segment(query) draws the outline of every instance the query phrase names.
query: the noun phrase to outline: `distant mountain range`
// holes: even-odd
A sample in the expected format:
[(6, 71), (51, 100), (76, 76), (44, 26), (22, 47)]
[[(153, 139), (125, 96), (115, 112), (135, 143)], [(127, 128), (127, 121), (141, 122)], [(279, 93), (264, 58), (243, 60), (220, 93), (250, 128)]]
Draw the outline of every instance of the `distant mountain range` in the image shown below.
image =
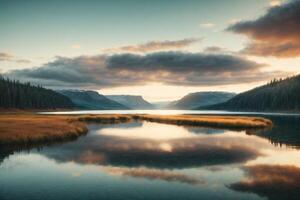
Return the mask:
[(200, 107), (197, 109), (233, 110), (236, 111), (271, 111), (269, 112), (278, 111), (287, 111), (291, 112), (296, 111), (300, 111), (300, 75), (295, 76), (284, 79), (273, 80), (267, 84), (239, 94), (226, 102), (215, 105), (204, 107)]
[(112, 95), (104, 96), (95, 91), (73, 90), (63, 90), (55, 91), (37, 86), (33, 86), (28, 83), (24, 84), (17, 81), (13, 81), (6, 79), (0, 77), (0, 108), (35, 109), (81, 109), (104, 110), (149, 109), (201, 109), (242, 111), (266, 111), (273, 112), (277, 111), (296, 112), (300, 112), (300, 75), (282, 79), (275, 79), (267, 84), (239, 94), (224, 92), (203, 92), (191, 93), (176, 101), (170, 102), (160, 102), (152, 104), (143, 99), (142, 96), (122, 95)]
[(106, 95), (106, 97), (114, 101), (126, 106), (127, 107), (133, 109), (154, 109), (154, 106), (150, 103), (145, 100), (142, 96), (126, 95)]
[(58, 90), (59, 93), (69, 98), (77, 108), (83, 109), (96, 110), (104, 110), (123, 109), (130, 109), (130, 108), (117, 102), (110, 99), (102, 95), (95, 91), (75, 90)]
[(236, 95), (235, 93), (221, 92), (197, 92), (195, 93), (191, 93), (176, 101), (174, 101), (165, 106), (167, 107), (165, 108), (174, 109), (185, 109), (190, 110), (188, 109), (193, 109), (204, 106), (212, 105), (225, 102), (230, 99)]

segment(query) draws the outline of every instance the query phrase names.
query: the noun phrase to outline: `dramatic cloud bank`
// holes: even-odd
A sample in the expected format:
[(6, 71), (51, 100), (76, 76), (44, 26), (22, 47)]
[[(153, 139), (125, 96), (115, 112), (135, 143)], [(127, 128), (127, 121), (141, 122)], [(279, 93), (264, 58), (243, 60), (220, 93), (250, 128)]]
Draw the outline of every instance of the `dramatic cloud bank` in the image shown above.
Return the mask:
[(144, 55), (130, 54), (102, 55), (92, 56), (83, 56), (72, 58), (58, 57), (52, 62), (47, 63), (40, 67), (11, 71), (5, 75), (18, 80), (28, 81), (50, 87), (93, 87), (98, 88), (120, 86), (140, 85), (157, 82), (172, 85), (192, 85), (197, 86), (220, 85), (242, 83), (259, 81), (276, 76), (279, 72), (261, 72), (264, 65), (233, 55), (225, 55), (177, 52), (158, 52)]
[(52, 62), (47, 63), (40, 67), (11, 71), (5, 75), (18, 80), (28, 81), (50, 87), (94, 87), (98, 88), (120, 86), (140, 85), (157, 82), (172, 85), (192, 85), (197, 86), (220, 85), (242, 83), (259, 81), (276, 76), (279, 72), (271, 72), (267, 73), (261, 71), (264, 65), (233, 55), (226, 55), (174, 52), (158, 52), (144, 55), (130, 54), (102, 55), (92, 56), (83, 56), (72, 58), (58, 57)]
[(52, 62), (47, 63), (40, 67), (35, 68), (10, 71), (7, 75), (12, 78), (52, 87), (60, 86), (67, 87), (110, 87), (119, 86), (138, 85), (155, 82), (173, 85), (219, 85), (252, 82), (257, 81), (275, 76), (276, 73), (262, 73), (261, 69), (264, 65), (236, 56), (230, 55), (212, 55), (197, 53), (169, 52), (159, 52), (145, 55), (129, 54), (104, 55), (92, 56), (83, 56), (72, 58), (58, 57)]
[(300, 25), (299, 21), (300, 17), (300, 0), (294, 0), (289, 3), (278, 6), (275, 6), (269, 9), (267, 13), (263, 16), (253, 21), (247, 21), (239, 22), (229, 27), (228, 30), (231, 31), (248, 36), (251, 40), (249, 44), (243, 51), (244, 53), (262, 56), (289, 57), (293, 57), (300, 56)]
[(172, 50), (181, 49), (189, 46), (200, 41), (202, 39), (196, 38), (186, 38), (186, 39), (170, 41), (171, 40), (159, 41), (152, 41), (142, 44), (135, 45), (121, 46), (123, 47), (105, 49), (104, 52), (126, 52), (141, 53), (157, 51), (166, 50)]

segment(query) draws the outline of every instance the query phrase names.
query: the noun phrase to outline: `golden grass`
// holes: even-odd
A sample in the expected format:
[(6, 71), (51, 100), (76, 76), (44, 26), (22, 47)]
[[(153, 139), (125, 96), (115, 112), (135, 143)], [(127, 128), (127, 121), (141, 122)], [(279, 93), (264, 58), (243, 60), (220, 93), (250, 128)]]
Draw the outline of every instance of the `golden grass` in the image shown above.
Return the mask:
[(127, 122), (133, 120), (138, 120), (154, 122), (162, 123), (179, 125), (200, 126), (208, 126), (222, 128), (236, 128), (240, 129), (257, 128), (263, 128), (272, 126), (272, 121), (264, 118), (258, 117), (229, 116), (195, 115), (161, 115), (141, 114), (137, 115), (129, 114), (106, 114), (102, 115), (98, 114), (92, 115), (83, 115), (78, 118), (81, 121), (91, 122), (108, 123), (118, 123)]
[(147, 121), (154, 122), (172, 124), (181, 125), (204, 126), (208, 126), (220, 128), (246, 129), (251, 128), (263, 128), (272, 126), (272, 121), (264, 118), (256, 117), (231, 116), (215, 116), (207, 115), (209, 116), (201, 115), (135, 115), (134, 118)]
[(237, 129), (264, 128), (272, 126), (272, 122), (268, 119), (253, 117), (229, 116), (214, 116), (192, 115), (124, 115), (120, 114), (104, 115), (79, 115), (75, 116), (67, 115), (42, 115), (23, 113), (15, 113), (11, 114), (5, 113), (0, 115), (0, 144), (31, 144), (56, 141), (62, 141), (68, 139), (73, 139), (87, 133), (87, 123), (91, 122), (104, 124), (111, 123), (120, 123), (129, 122), (133, 120), (137, 120), (146, 121), (179, 125), (198, 126), (207, 126), (219, 128)]
[(86, 124), (77, 120), (74, 120), (68, 117), (62, 116), (47, 116), (28, 114), (2, 114), (0, 117), (0, 144), (30, 144), (47, 142), (64, 140), (71, 139), (75, 138), (83, 134), (87, 133)]
[(77, 118), (79, 121), (88, 122), (103, 123), (101, 124), (113, 123), (111, 124), (120, 123), (129, 122), (133, 119), (131, 115), (112, 114), (111, 114), (105, 114), (101, 115), (82, 115)]

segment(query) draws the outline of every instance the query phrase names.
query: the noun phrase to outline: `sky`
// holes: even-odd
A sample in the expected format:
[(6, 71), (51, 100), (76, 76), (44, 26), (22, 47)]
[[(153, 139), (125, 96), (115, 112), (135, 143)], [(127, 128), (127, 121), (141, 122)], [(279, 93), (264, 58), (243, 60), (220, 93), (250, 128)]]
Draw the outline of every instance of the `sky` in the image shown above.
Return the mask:
[(146, 1), (134, 0), (85, 0), (67, 0), (63, 1), (57, 0), (48, 1), (44, 0), (0, 0), (0, 72), (5, 76), (25, 82), (29, 81), (53, 89), (89, 89), (96, 90), (103, 94), (122, 94), (141, 95), (150, 102), (175, 100), (191, 92), (208, 91), (219, 91), (242, 92), (267, 82), (274, 78), (284, 77), (300, 73), (300, 22), (300, 0), (294, 0), (156, 0)]

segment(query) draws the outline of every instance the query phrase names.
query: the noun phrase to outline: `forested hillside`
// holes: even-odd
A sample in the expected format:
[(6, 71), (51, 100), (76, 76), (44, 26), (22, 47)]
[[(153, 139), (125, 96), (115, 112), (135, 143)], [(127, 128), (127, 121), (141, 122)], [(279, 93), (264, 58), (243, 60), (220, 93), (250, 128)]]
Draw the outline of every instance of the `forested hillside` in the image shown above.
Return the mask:
[(232, 110), (247, 111), (300, 111), (300, 75), (295, 76), (284, 79), (275, 79), (267, 84), (248, 91), (240, 94), (231, 99), (227, 102), (207, 107), (205, 108), (212, 109)]
[(0, 108), (5, 108), (28, 109), (46, 109), (67, 108), (71, 108), (74, 106), (70, 99), (60, 94), (49, 89), (42, 88), (41, 86), (34, 86), (29, 83), (24, 84), (17, 81), (6, 79), (0, 76)]
[(171, 102), (167, 107), (167, 108), (174, 109), (194, 109), (201, 106), (206, 106), (225, 102), (235, 96), (235, 93), (221, 92), (198, 92), (194, 93), (191, 93), (176, 101)]

